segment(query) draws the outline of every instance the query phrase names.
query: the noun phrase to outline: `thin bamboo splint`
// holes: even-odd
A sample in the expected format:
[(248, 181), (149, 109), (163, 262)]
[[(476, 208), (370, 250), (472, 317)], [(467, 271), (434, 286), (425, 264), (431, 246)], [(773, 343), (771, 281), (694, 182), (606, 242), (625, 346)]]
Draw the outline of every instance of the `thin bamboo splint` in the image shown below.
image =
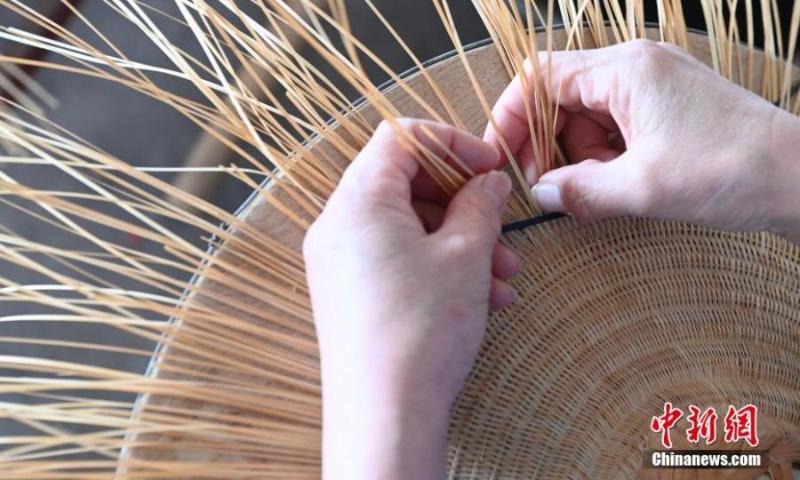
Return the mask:
[[(687, 32), (677, 2), (657, 1), (662, 22), (656, 29), (643, 26), (642, 2), (558, 2), (565, 27), (554, 29), (553, 13), (526, 2), (523, 11), (498, 1), (475, 1), (493, 41), (471, 49), (460, 44), (445, 1), (433, 1), (453, 36), (455, 53), (406, 76), (390, 73), (394, 84), (380, 90), (361, 73), (370, 54), (345, 27), (343, 2), (330, 1), (331, 17), (308, 1), (304, 17), (278, 0), (265, 2), (264, 19), (299, 34), (365, 98), (354, 107), (288, 44), (227, 2), (178, 1), (183, 21), (207, 50), (204, 63), (173, 48), (146, 19), (154, 13), (133, 2), (108, 0), (166, 52), (174, 67), (156, 73), (181, 77), (197, 85), (206, 102), (174, 97), (149, 81), (154, 70), (125, 58), (122, 52), (107, 55), (62, 31), (61, 39), (73, 49), (61, 52), (83, 73), (123, 83), (170, 104), (213, 132), (223, 131), (252, 146), (279, 170), (271, 172), (262, 161), (228, 141), (227, 145), (252, 163), (252, 169), (220, 168), (254, 189), (254, 196), (233, 216), (62, 132), (38, 131), (21, 119), (1, 116), (0, 136), (26, 148), (25, 165), (59, 169), (82, 186), (68, 192), (29, 187), (0, 170), (3, 205), (87, 240), (86, 250), (65, 250), (0, 227), (0, 260), (42, 273), (42, 285), (20, 285), (0, 274), (0, 299), (41, 305), (41, 314), (0, 317), (5, 322), (99, 323), (160, 344), (146, 375), (62, 360), (0, 355), (0, 368), (23, 373), (0, 378), (0, 416), (29, 427), (30, 436), (0, 438), (0, 474), (5, 478), (315, 478), (319, 476), (320, 393), (317, 351), (299, 250), (304, 230), (320, 210), (345, 167), (379, 121), (408, 116), (440, 119), (479, 134), (489, 119), (486, 112), (523, 60), (544, 49), (587, 48), (648, 36), (675, 42), (728, 77), (797, 114), (800, 102), (791, 90), (800, 73), (786, 58), (793, 58), (800, 8), (795, 7), (789, 45), (779, 42), (772, 14), (760, 18), (771, 37), (763, 53), (748, 45), (717, 0), (704, 2), (710, 35)], [(800, 249), (767, 233), (729, 234), (683, 224), (637, 219), (615, 219), (589, 224), (565, 218), (503, 237), (526, 260), (515, 284), (521, 300), (492, 317), (480, 358), (451, 414), (448, 478), (753, 478), (757, 471), (642, 471), (642, 450), (657, 447), (658, 437), (647, 428), (666, 400), (680, 406), (759, 405), (759, 434), (774, 463), (761, 470), (784, 479), (800, 454)], [(545, 98), (534, 84), (529, 86), (542, 169), (553, 168), (560, 160), (552, 129), (556, 99)], [(290, 97), (247, 87), (235, 79), (239, 67), (271, 70)], [(465, 178), (422, 150), (420, 161), (446, 188), (455, 189)], [(164, 247), (157, 253), (118, 245), (105, 229), (132, 233)], [(125, 345), (95, 345), (63, 340), (59, 346), (148, 357), (150, 352)], [(525, 188), (519, 188), (508, 211), (508, 221), (538, 213)], [(210, 251), (165, 227), (166, 220), (189, 225), (212, 239)], [(309, 18), (336, 26), (342, 39), (338, 49)], [(1, 337), (3, 343), (45, 345), (59, 340)], [(194, 204), (200, 213), (187, 212), (164, 199), (169, 195)], [(135, 287), (120, 287), (119, 276), (135, 281)], [(0, 5), (24, 10), (18, 2), (0, 0)], [(12, 31), (17, 41), (40, 41)], [(531, 28), (537, 15), (544, 29)]]

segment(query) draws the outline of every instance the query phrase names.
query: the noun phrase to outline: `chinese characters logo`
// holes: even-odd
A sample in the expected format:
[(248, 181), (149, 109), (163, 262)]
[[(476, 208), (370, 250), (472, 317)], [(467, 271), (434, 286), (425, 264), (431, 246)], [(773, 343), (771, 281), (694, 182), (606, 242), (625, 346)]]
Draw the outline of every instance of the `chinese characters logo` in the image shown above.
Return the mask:
[[(734, 406), (729, 406), (723, 422), (724, 434), (724, 441), (728, 443), (735, 443), (741, 440), (745, 441), (752, 447), (758, 446), (759, 441), (757, 435), (757, 408), (753, 405), (747, 405), (737, 410)], [(713, 444), (717, 438), (717, 425), (718, 415), (713, 407), (702, 410), (694, 405), (690, 405), (687, 420), (691, 426), (686, 430), (686, 437), (689, 442), (697, 444), (704, 438), (706, 444)], [(663, 414), (652, 418), (650, 427), (653, 432), (661, 434), (661, 441), (664, 447), (668, 449), (672, 448), (671, 431), (685, 414), (682, 410), (673, 406), (670, 402), (665, 402)]]

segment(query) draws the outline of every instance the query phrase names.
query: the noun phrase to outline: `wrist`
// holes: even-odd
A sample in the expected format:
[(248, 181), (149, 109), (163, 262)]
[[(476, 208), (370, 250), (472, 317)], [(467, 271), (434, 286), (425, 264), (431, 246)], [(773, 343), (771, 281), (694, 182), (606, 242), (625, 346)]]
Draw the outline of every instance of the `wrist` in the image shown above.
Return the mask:
[[(323, 356), (323, 478), (328, 479), (371, 479), (390, 480), (410, 478), (437, 479), (443, 477), (450, 403), (445, 401), (445, 396), (433, 386), (423, 386), (418, 369), (397, 369), (398, 360), (390, 353), (391, 349), (382, 348), (367, 355), (349, 359), (343, 363), (332, 364), (333, 358)], [(352, 344), (348, 352), (366, 352), (370, 347), (354, 348)]]
[(765, 194), (767, 206), (769, 230), (773, 233), (783, 236), (796, 243), (800, 243), (800, 119), (781, 110), (777, 115), (770, 135), (765, 136), (769, 144), (767, 150), (771, 159), (769, 163), (770, 171), (766, 172), (769, 179), (768, 190)]
[(425, 403), (402, 401), (383, 402), (378, 405), (361, 404), (356, 393), (354, 400), (344, 404), (337, 398), (324, 399), (323, 426), (323, 478), (328, 479), (373, 479), (390, 480), (410, 478), (425, 480), (441, 479), (444, 475), (449, 412)]

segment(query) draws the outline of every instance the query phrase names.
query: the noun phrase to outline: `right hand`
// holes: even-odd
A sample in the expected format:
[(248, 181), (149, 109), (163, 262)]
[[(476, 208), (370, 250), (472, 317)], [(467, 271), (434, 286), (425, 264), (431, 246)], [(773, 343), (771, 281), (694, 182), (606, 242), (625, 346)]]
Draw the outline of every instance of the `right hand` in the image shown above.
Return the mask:
[[(545, 211), (558, 211), (589, 219), (617, 216), (640, 216), (692, 222), (726, 230), (742, 231), (773, 230), (800, 244), (800, 120), (753, 93), (730, 82), (675, 45), (639, 40), (601, 49), (552, 53), (550, 73), (543, 83), (559, 106), (557, 132), (571, 165), (551, 171), (537, 178), (520, 78), (510, 84), (493, 110), (497, 124), (512, 153), (521, 161), (538, 203)], [(503, 152), (497, 134), (490, 124), (484, 139)], [(548, 72), (547, 54), (541, 54), (542, 72)], [(534, 82), (533, 73), (528, 68), (529, 81)]]

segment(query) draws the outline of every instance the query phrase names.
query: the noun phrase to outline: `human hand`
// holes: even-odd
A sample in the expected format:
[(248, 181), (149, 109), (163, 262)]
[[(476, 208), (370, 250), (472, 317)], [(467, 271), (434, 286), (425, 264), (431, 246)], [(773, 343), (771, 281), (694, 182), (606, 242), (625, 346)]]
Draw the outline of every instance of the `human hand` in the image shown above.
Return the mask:
[[(726, 230), (743, 231), (769, 230), (786, 235), (790, 240), (800, 241), (800, 196), (796, 187), (800, 176), (800, 120), (756, 95), (728, 81), (679, 48), (669, 44), (640, 40), (602, 49), (553, 53), (550, 65), (551, 76), (543, 83), (554, 99), (560, 92), (557, 131), (571, 165), (551, 171), (537, 179), (520, 82), (517, 78), (502, 95), (493, 111), (499, 128), (532, 183), (534, 195), (543, 210), (565, 212), (588, 219), (616, 216), (641, 216), (692, 222)], [(497, 133), (490, 126), (484, 140), (500, 148)], [(541, 54), (542, 71), (547, 72), (547, 55)]]
[[(420, 167), (412, 154), (403, 147), (391, 126), (384, 122), (344, 175), (324, 211), (306, 234), (303, 249), (321, 356), (323, 396), (323, 477), (351, 479), (438, 478), (443, 475), (449, 410), (479, 351), (490, 307), (498, 310), (513, 300), (515, 293), (503, 280), (510, 278), (520, 266), (516, 256), (499, 242), (501, 212), (512, 187), (508, 175), (494, 171), (474, 177), (451, 200)], [(500, 160), (496, 150), (479, 139), (450, 127), (430, 122), (401, 119), (401, 125), (435, 155), (445, 159), (444, 144), (477, 174), (493, 170)]]

